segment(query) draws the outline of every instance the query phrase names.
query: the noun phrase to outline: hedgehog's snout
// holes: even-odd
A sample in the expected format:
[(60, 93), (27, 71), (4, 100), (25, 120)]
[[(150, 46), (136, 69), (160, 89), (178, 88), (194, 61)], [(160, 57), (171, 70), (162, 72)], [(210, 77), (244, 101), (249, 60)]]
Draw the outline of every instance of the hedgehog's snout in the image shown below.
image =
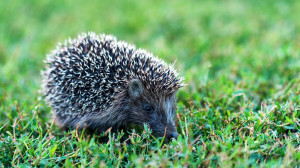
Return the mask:
[(161, 121), (154, 121), (150, 124), (150, 128), (151, 128), (154, 134), (155, 135), (160, 137), (164, 137), (168, 140), (175, 139), (177, 139), (178, 135), (177, 128), (176, 129), (175, 121), (170, 122), (172, 123), (167, 123), (163, 122), (166, 121), (162, 119)]
[(166, 138), (170, 139), (169, 140), (173, 139), (177, 139), (178, 135), (177, 129), (175, 125), (172, 125), (170, 129), (168, 130), (167, 131)]
[(178, 133), (176, 132), (172, 132), (172, 134), (171, 132), (167, 138), (170, 139), (177, 139), (178, 135)]
[(167, 140), (177, 139), (178, 135), (178, 133), (175, 129), (175, 131), (170, 131), (166, 130), (168, 131), (164, 133), (162, 132), (158, 133), (157, 135), (161, 137), (165, 137)]
[(174, 129), (169, 129), (168, 131), (168, 128), (165, 135), (164, 135), (167, 140), (177, 139), (178, 135), (178, 133), (176, 129), (177, 128), (172, 128)]

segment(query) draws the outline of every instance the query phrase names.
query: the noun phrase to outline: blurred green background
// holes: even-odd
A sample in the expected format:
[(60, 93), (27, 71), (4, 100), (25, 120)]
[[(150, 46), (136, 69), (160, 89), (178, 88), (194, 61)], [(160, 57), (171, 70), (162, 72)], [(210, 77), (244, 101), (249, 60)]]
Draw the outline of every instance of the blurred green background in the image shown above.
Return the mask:
[(262, 96), (271, 96), (275, 89), (282, 86), (286, 82), (295, 78), (299, 75), (300, 60), (299, 56), (300, 36), (299, 32), (300, 26), (300, 3), (296, 1), (176, 1), (169, 2), (159, 1), (146, 2), (142, 1), (70, 1), (30, 1), (2, 1), (0, 17), (0, 75), (1, 95), (11, 96), (16, 99), (24, 101), (29, 101), (35, 96), (40, 84), (40, 71), (43, 67), (43, 61), (46, 54), (53, 50), (58, 42), (63, 42), (70, 37), (75, 38), (79, 33), (91, 31), (115, 35), (120, 40), (125, 40), (149, 51), (170, 63), (176, 62), (177, 69), (186, 79), (190, 95), (212, 80), (216, 85), (221, 81), (213, 81), (221, 77), (236, 83), (243, 81), (248, 82), (242, 89), (255, 89), (265, 85), (272, 87)]
[[(75, 39), (79, 33), (92, 31), (98, 34), (102, 33), (115, 35), (120, 40), (127, 41), (134, 44), (139, 48), (145, 49), (169, 63), (175, 63), (175, 67), (188, 85), (180, 90), (178, 94), (178, 105), (187, 109), (179, 109), (179, 114), (189, 115), (196, 109), (210, 109), (204, 114), (189, 120), (195, 122), (196, 126), (191, 126), (191, 137), (195, 138), (200, 134), (198, 129), (201, 125), (209, 123), (219, 129), (225, 128), (224, 121), (232, 113), (255, 111), (255, 113), (267, 110), (269, 116), (272, 107), (291, 109), (272, 117), (266, 117), (278, 124), (287, 123), (294, 124), (291, 129), (295, 131), (299, 129), (300, 80), (300, 1), (295, 0), (279, 1), (265, 0), (241, 1), (237, 0), (183, 1), (140, 1), (136, 0), (122, 1), (113, 0), (109, 1), (67, 1), (33, 0), (19, 1), (15, 0), (9, 1), (1, 0), (0, 5), (0, 123), (0, 131), (3, 137), (7, 136), (4, 131), (11, 131), (13, 123), (21, 110), (25, 110), (27, 118), (31, 117), (31, 109), (39, 105), (43, 114), (41, 118), (42, 124), (49, 122), (50, 110), (41, 99), (39, 92), (41, 81), (40, 71), (45, 67), (43, 61), (48, 53), (55, 48), (58, 42), (63, 42), (70, 37)], [(273, 127), (278, 133), (287, 131), (281, 127)], [(240, 128), (246, 123), (251, 122), (253, 118), (247, 118)], [(275, 158), (284, 156), (274, 154)]]

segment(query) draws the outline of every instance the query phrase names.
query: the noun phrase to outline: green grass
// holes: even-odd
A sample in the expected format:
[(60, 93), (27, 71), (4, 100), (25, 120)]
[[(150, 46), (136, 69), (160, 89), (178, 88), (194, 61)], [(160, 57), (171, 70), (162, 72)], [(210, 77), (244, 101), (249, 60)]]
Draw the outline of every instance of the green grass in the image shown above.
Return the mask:
[[(208, 167), (291, 167), (300, 166), (300, 16), (300, 1), (245, 1), (234, 0), (226, 1), (153, 1), (149, 4), (144, 1), (107, 1), (103, 2), (81, 1), (41, 1), (37, 0), (19, 1), (15, 0), (9, 1), (2, 0), (0, 4), (0, 151), (0, 167), (28, 165), (46, 167), (61, 166), (70, 167), (74, 166), (143, 167), (182, 167)], [(76, 131), (62, 132), (52, 123), (50, 109), (44, 102), (39, 93), (41, 81), (40, 71), (44, 65), (43, 61), (47, 53), (54, 49), (57, 42), (62, 42), (69, 37), (76, 37), (80, 32), (89, 32), (113, 34), (119, 39), (127, 41), (147, 50), (170, 63), (176, 62), (175, 66), (188, 84), (178, 92), (176, 121), (178, 125), (179, 139), (168, 143), (163, 143), (163, 139), (152, 137), (147, 127), (143, 132), (132, 131), (127, 143), (120, 142), (121, 134), (116, 138), (111, 138), (108, 143), (96, 142), (97, 136), (77, 136)]]

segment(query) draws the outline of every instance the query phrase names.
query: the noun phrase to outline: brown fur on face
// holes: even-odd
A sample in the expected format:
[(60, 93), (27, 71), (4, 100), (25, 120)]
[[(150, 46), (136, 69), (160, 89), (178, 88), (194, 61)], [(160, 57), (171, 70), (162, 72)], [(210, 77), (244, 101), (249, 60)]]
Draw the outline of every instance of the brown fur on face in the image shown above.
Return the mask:
[(79, 117), (64, 116), (56, 115), (56, 124), (64, 128), (68, 128), (69, 127), (73, 129), (77, 128), (81, 129), (85, 128), (93, 132), (101, 133), (105, 131), (110, 128), (115, 131), (121, 128), (125, 128), (131, 124), (139, 125), (148, 124), (154, 133), (159, 136), (165, 136), (168, 138), (177, 138), (178, 135), (176, 127), (174, 118), (175, 114), (175, 93), (167, 95), (160, 93), (156, 93), (152, 91), (145, 89), (143, 84), (138, 79), (134, 79), (129, 82), (128, 89), (116, 95), (113, 102), (111, 107), (110, 107), (104, 111), (89, 113)]

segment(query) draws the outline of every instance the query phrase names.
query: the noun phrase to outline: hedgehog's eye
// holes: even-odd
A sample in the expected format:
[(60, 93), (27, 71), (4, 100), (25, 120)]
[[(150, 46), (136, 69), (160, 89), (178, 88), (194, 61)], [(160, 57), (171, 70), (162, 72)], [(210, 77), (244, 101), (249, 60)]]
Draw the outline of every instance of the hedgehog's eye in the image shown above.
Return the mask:
[(153, 109), (151, 105), (147, 104), (144, 105), (144, 110), (149, 113), (153, 111)]

